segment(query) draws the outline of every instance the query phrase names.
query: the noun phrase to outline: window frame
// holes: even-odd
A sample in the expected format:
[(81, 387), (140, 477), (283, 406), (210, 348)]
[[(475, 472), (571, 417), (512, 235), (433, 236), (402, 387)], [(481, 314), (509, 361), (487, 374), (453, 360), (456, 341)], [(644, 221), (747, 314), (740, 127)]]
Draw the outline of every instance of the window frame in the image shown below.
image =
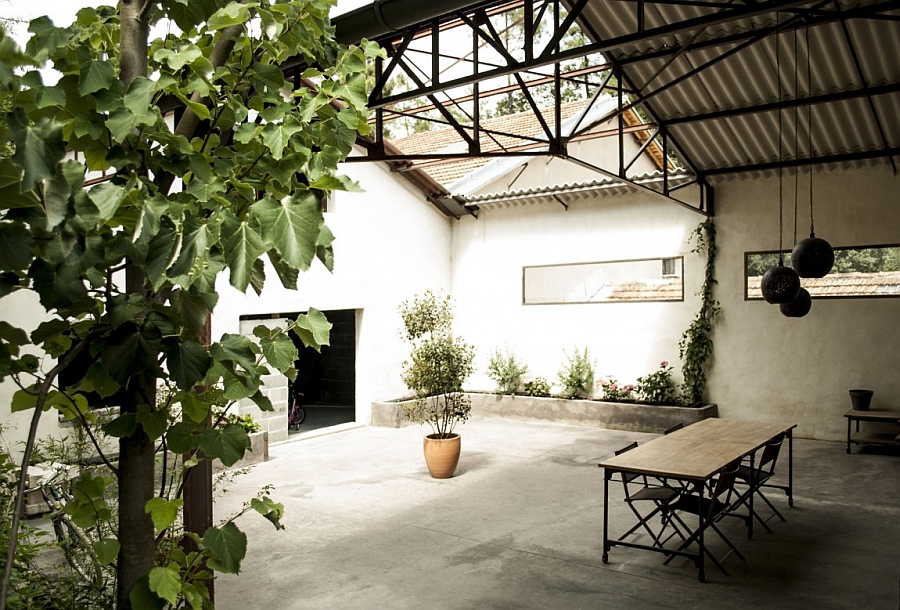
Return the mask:
[[(761, 250), (757, 251), (745, 251), (743, 258), (743, 291), (744, 301), (751, 302), (766, 302), (761, 294), (757, 297), (751, 297), (749, 293), (750, 286), (748, 273), (749, 267), (749, 256), (754, 255), (777, 255), (779, 250)], [(811, 299), (871, 299), (900, 298), (900, 293), (894, 294), (849, 294), (817, 295), (810, 292)], [(900, 248), (900, 243), (889, 243), (885, 244), (867, 244), (852, 246), (833, 246), (834, 251), (896, 248)], [(782, 250), (785, 266), (790, 267), (791, 250)], [(801, 278), (801, 286), (809, 278)]]
[[(669, 255), (642, 258), (575, 262), (531, 265), (522, 265), (521, 296), (522, 306), (566, 305), (591, 305), (653, 303), (671, 303), (684, 302), (685, 287), (684, 268), (684, 255), (673, 256)], [(526, 274), (528, 269), (540, 269), (566, 267), (573, 267), (593, 265), (629, 263), (643, 263), (656, 261), (660, 262), (660, 272), (664, 260), (673, 260), (680, 261), (680, 273), (665, 275), (660, 274), (660, 279), (671, 278), (680, 278), (680, 296), (676, 299), (605, 300), (589, 301), (561, 301), (529, 302), (526, 297)], [(676, 272), (679, 267), (676, 263)]]

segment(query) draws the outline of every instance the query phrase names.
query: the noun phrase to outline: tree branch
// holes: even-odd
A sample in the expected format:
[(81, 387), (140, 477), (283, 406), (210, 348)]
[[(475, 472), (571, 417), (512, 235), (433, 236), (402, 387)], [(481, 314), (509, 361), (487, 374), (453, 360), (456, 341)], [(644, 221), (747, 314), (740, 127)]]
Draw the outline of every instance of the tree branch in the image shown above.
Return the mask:
[(81, 341), (72, 348), (47, 375), (40, 387), (38, 398), (30, 427), (20, 470), (15, 505), (13, 512), (6, 558), (0, 589), (0, 608), (5, 608), (10, 578), (18, 540), (18, 533), (20, 522), (20, 515), (23, 509), (28, 468), (36, 438), (38, 426), (48, 394), (58, 374), (71, 364), (75, 359), (89, 344), (86, 339)]

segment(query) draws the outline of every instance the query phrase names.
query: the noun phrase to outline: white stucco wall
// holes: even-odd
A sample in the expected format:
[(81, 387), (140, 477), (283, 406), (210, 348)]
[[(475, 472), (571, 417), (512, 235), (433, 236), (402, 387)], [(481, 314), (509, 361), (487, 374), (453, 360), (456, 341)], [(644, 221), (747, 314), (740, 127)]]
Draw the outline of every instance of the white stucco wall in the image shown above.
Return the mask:
[[(703, 258), (691, 253), (690, 234), (703, 219), (701, 215), (654, 196), (641, 194), (622, 197), (605, 197), (571, 203), (568, 210), (559, 204), (546, 203), (481, 209), (478, 218), (464, 218), (454, 228), (453, 295), (458, 303), (456, 330), (478, 348), (477, 371), (468, 384), (473, 389), (491, 390), (495, 387), (484, 371), (492, 351), (507, 346), (529, 366), (529, 375), (542, 377), (553, 383), (569, 352), (587, 347), (596, 361), (597, 377), (611, 375), (621, 382), (632, 382), (639, 376), (654, 371), (662, 360), (677, 361), (677, 340), (698, 307), (695, 295), (702, 280)], [(685, 282), (685, 302), (611, 303), (549, 305), (522, 305), (522, 266), (669, 257), (684, 256)]]
[[(453, 294), (458, 304), (457, 331), (478, 347), (477, 371), (468, 384), (473, 390), (494, 388), (485, 371), (489, 354), (497, 347), (509, 346), (529, 367), (529, 373), (553, 381), (565, 359), (563, 351), (586, 346), (595, 358), (598, 376), (611, 375), (625, 383), (655, 369), (661, 360), (673, 362), (679, 382), (678, 340), (698, 309), (704, 258), (691, 253), (690, 234), (702, 220), (701, 216), (647, 194), (581, 201), (566, 208), (554, 204), (499, 206), (482, 209), (478, 218), (465, 218), (453, 227)], [(707, 397), (719, 405), (721, 417), (798, 423), (797, 436), (841, 440), (846, 432), (847, 389), (858, 387), (875, 389), (873, 407), (900, 408), (900, 300), (891, 298), (815, 299), (808, 316), (791, 320), (763, 301), (744, 301), (743, 285), (744, 252), (778, 248), (778, 179), (756, 178), (724, 181), (716, 186), (718, 247), (716, 296), (723, 310), (714, 330), (714, 350)], [(522, 301), (522, 266), (529, 265), (678, 256), (685, 256), (685, 302), (679, 303), (601, 304), (523, 306)], [(816, 234), (838, 246), (900, 243), (900, 207), (895, 202), (900, 182), (887, 170), (861, 169), (816, 173)], [(793, 239), (793, 188), (785, 199), (785, 248), (791, 248)], [(801, 196), (799, 239), (808, 235), (808, 209)]]
[[(21, 290), (13, 293), (0, 300), (0, 319), (30, 334), (43, 321), (47, 319), (36, 292)], [(3, 440), (9, 448), (12, 454), (18, 458), (24, 449), (24, 444), (27, 439), (34, 411), (30, 410), (11, 414), (10, 407), (13, 395), (19, 389), (12, 380), (8, 379), (0, 383), (0, 404), (4, 405), (3, 414), (0, 418), (3, 426)], [(58, 416), (55, 410), (41, 415), (37, 437), (57, 436), (64, 434), (58, 424)], [(42, 364), (42, 371), (50, 371), (56, 364), (56, 360), (43, 355)], [(40, 350), (32, 350), (34, 354), (42, 355)], [(29, 381), (29, 377), (23, 377), (23, 381)]]
[(226, 332), (238, 334), (240, 315), (299, 312), (312, 307), (322, 310), (352, 309), (357, 311), (356, 386), (356, 421), (369, 422), (372, 401), (405, 394), (399, 367), (408, 350), (398, 335), (401, 323), (397, 309), (401, 302), (424, 290), (448, 290), (450, 283), (450, 220), (425, 200), (421, 193), (380, 164), (344, 164), (341, 171), (359, 182), (366, 193), (339, 192), (329, 204), (326, 222), (336, 236), (334, 273), (329, 273), (317, 260), (308, 272), (300, 274), (297, 291), (284, 290), (273, 271), (268, 273), (263, 296), (257, 297), (253, 291), (243, 294), (231, 287), (225, 275), (219, 280), (220, 300), (213, 319), (213, 339)]
[[(762, 301), (743, 300), (743, 252), (778, 249), (778, 179), (724, 182), (716, 186), (719, 247), (717, 298), (722, 302), (723, 314), (715, 329), (715, 356), (709, 391), (720, 408), (720, 417), (797, 422), (799, 436), (839, 440), (846, 437), (846, 422), (842, 416), (850, 407), (847, 389), (861, 387), (875, 390), (872, 407), (900, 409), (900, 298), (814, 299), (808, 316), (797, 319), (783, 317), (777, 307)], [(900, 206), (896, 203), (900, 181), (887, 169), (861, 169), (844, 171), (817, 172), (814, 179), (816, 235), (829, 241), (834, 247), (900, 243)], [(793, 181), (785, 205), (785, 248), (793, 246)], [(808, 236), (809, 216), (805, 193), (801, 192), (798, 240)]]

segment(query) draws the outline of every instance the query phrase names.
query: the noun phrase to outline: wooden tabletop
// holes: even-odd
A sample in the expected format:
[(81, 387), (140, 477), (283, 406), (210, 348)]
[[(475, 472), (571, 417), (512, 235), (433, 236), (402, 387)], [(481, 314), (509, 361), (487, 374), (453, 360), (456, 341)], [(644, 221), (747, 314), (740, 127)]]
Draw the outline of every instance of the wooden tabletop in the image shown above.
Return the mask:
[(797, 424), (757, 422), (713, 418), (700, 421), (670, 434), (656, 438), (625, 453), (603, 461), (598, 465), (612, 471), (625, 471), (690, 480), (707, 480), (726, 465), (751, 453), (763, 446), (771, 439), (794, 428)]
[(855, 410), (851, 409), (844, 414), (844, 417), (853, 420), (895, 422), (900, 420), (900, 412), (888, 410), (868, 409), (870, 410)]

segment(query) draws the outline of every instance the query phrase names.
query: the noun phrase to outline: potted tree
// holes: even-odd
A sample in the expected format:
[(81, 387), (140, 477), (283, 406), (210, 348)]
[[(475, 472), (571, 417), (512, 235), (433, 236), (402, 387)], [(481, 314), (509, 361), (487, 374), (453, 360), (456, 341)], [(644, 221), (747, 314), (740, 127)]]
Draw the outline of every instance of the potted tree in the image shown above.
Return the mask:
[(426, 464), (433, 478), (450, 478), (457, 467), (461, 446), (461, 437), (453, 431), (456, 424), (467, 420), (471, 411), (470, 399), (462, 392), (462, 385), (473, 371), (474, 348), (452, 333), (453, 312), (450, 297), (429, 291), (401, 304), (400, 311), (404, 326), (404, 337), (411, 345), (410, 359), (403, 363), (403, 381), (414, 394), (415, 399), (403, 407), (409, 421), (429, 424), (433, 432), (424, 438), (423, 446)]

